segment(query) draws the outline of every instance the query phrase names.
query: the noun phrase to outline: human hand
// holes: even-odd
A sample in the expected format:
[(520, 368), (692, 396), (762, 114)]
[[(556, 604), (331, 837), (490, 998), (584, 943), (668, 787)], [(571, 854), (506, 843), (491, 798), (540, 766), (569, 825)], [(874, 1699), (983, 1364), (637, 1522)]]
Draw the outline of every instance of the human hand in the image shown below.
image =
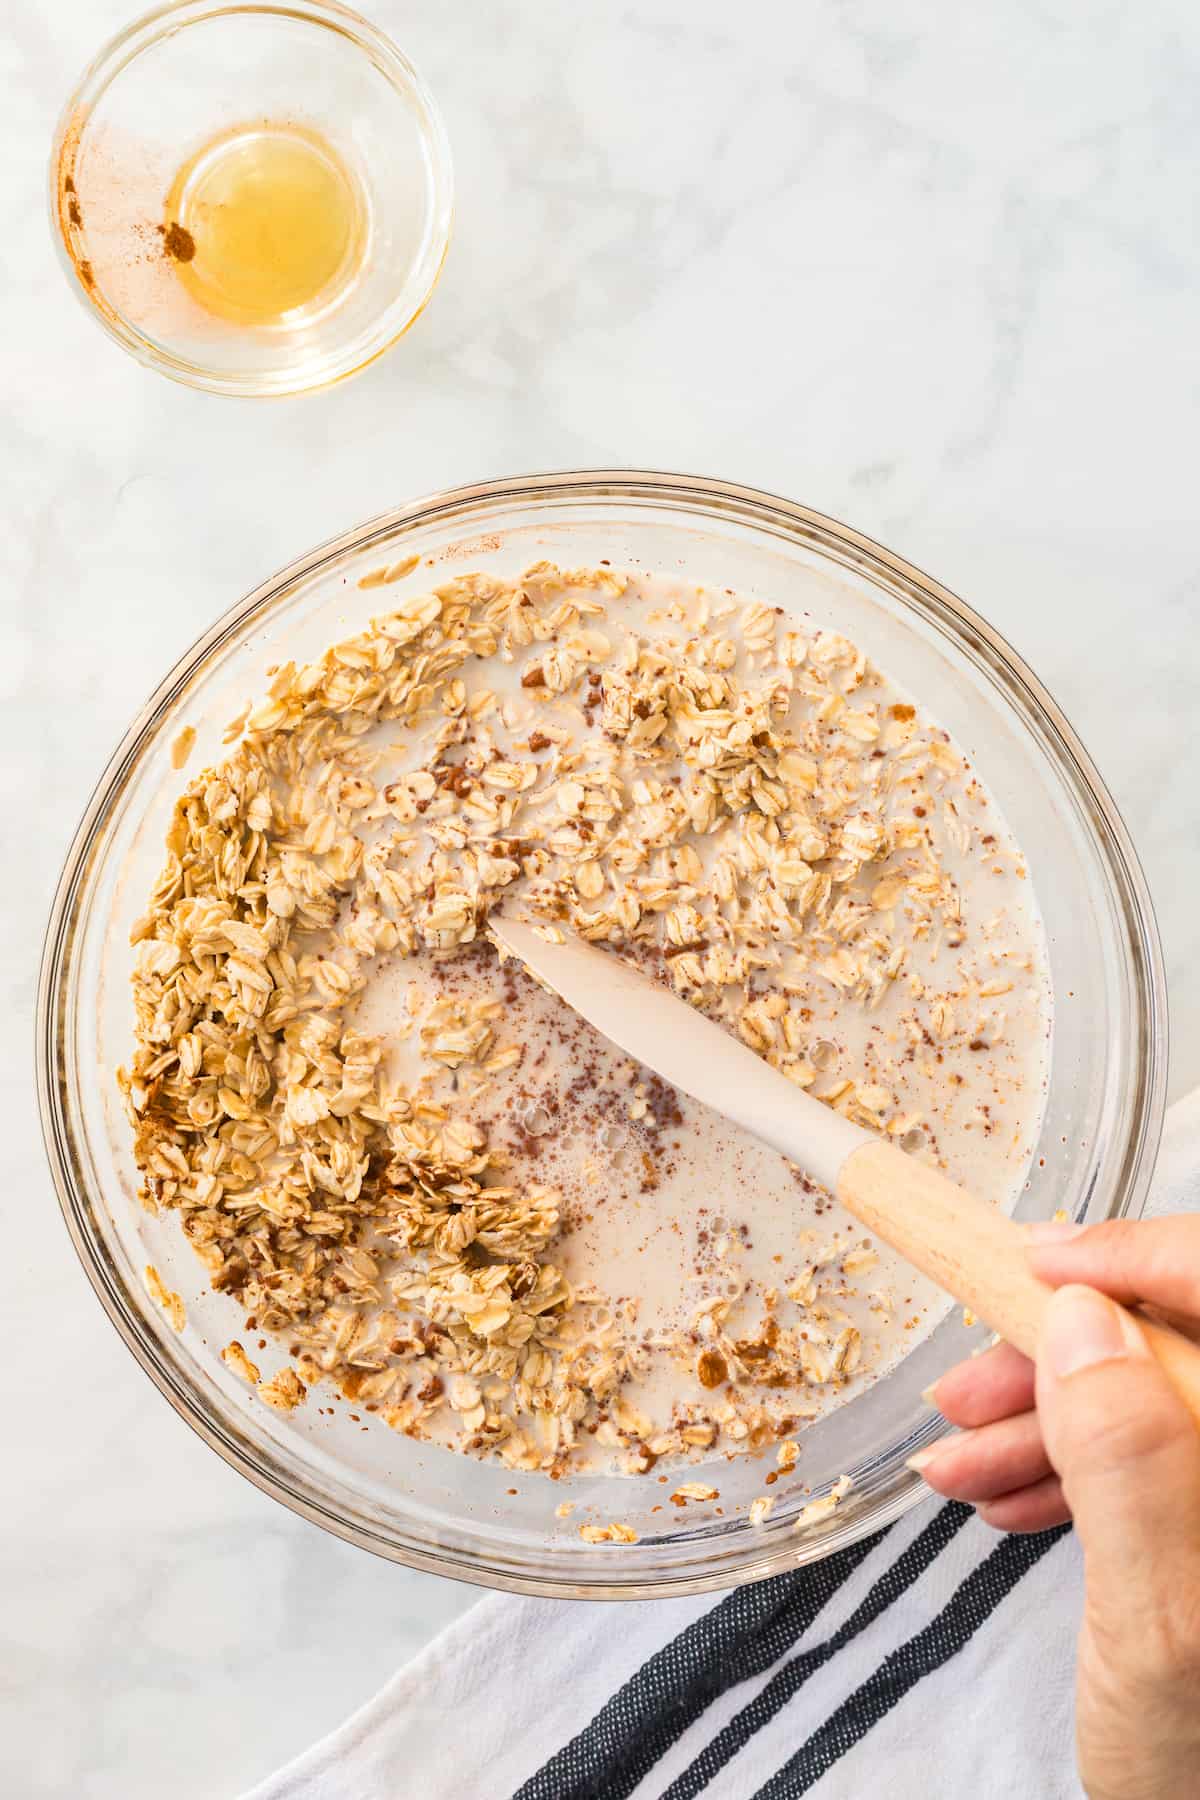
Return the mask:
[(1029, 1253), (1034, 1274), (1058, 1290), (1051, 1303), (1036, 1366), (1004, 1343), (951, 1370), (928, 1396), (961, 1433), (912, 1460), (938, 1493), (972, 1503), (987, 1523), (1008, 1531), (1038, 1531), (1073, 1517), (1084, 1553), (1086, 1596), (1078, 1650), (1076, 1726), (1080, 1773), (1091, 1800), (1176, 1800), (1200, 1793), (1200, 1431), (1146, 1346), (1143, 1334), (1104, 1297), (1139, 1304), (1200, 1342), (1200, 1216), (1140, 1223), (1116, 1221), (1091, 1228), (1032, 1226)]

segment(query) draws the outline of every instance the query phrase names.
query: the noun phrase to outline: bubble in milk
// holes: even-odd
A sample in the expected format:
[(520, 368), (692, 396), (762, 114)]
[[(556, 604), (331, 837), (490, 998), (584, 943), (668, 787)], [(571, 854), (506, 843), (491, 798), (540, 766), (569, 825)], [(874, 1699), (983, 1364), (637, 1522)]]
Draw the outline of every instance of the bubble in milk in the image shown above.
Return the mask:
[(547, 1108), (540, 1103), (529, 1103), (517, 1112), (518, 1121), (524, 1130), (531, 1136), (544, 1135), (552, 1126), (552, 1118)]

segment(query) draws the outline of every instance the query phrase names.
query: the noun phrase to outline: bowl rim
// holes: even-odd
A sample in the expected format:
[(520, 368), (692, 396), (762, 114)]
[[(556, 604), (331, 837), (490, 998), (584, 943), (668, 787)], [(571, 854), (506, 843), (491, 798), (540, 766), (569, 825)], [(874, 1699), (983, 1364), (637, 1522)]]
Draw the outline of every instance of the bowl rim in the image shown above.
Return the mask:
[[(407, 54), (374, 23), (339, 0), (167, 0), (124, 26), (101, 47), (79, 77), (56, 121), (47, 172), (48, 206), (55, 251), (69, 285), (88, 315), (137, 362), (186, 386), (211, 393), (255, 399), (288, 398), (333, 387), (371, 366), (404, 336), (425, 310), (441, 278), (453, 229), (454, 201), (453, 161), (444, 120), (433, 93)], [(334, 31), (365, 53), (396, 91), (416, 101), (429, 150), (432, 190), (431, 243), (416, 271), (421, 278), (404, 315), (381, 335), (376, 329), (359, 338), (357, 351), (304, 377), (286, 371), (260, 375), (216, 372), (151, 340), (82, 275), (83, 265), (73, 252), (68, 208), (73, 190), (66, 185), (88, 116), (101, 96), (136, 58), (178, 32), (209, 21), (241, 15), (269, 15)]]
[[(734, 1563), (707, 1574), (665, 1573), (615, 1580), (605, 1551), (581, 1552), (577, 1576), (529, 1574), (481, 1561), (477, 1553), (396, 1540), (370, 1524), (349, 1519), (262, 1465), (251, 1447), (202, 1405), (149, 1346), (154, 1339), (113, 1277), (105, 1247), (84, 1227), (87, 1197), (77, 1175), (67, 1071), (67, 973), (77, 925), (76, 909), (103, 829), (145, 740), (203, 665), (262, 610), (348, 553), (362, 554), (377, 541), (466, 515), (482, 503), (618, 500), (668, 505), (684, 501), (778, 530), (792, 543), (833, 538), (868, 575), (875, 567), (909, 587), (1036, 705), (1057, 754), (1079, 783), (1108, 874), (1138, 932), (1130, 932), (1145, 1050), (1122, 1166), (1113, 1183), (1126, 1217), (1142, 1211), (1161, 1134), (1167, 1075), (1166, 983), (1158, 928), (1145, 878), (1124, 822), (1087, 751), (1049, 692), (1006, 640), (947, 588), (865, 535), (823, 513), (765, 491), (712, 478), (632, 468), (553, 471), (485, 480), (416, 497), (330, 538), (286, 565), (235, 603), (179, 657), (136, 715), (100, 774), (69, 845), (51, 905), (39, 969), (35, 1046), (36, 1080), (44, 1144), (64, 1221), (82, 1266), (104, 1309), (145, 1373), (187, 1424), (236, 1471), (294, 1512), (349, 1542), (407, 1566), (501, 1590), (551, 1598), (640, 1599), (697, 1594), (744, 1584), (824, 1557), (899, 1518), (929, 1493), (915, 1473), (899, 1480), (892, 1494), (875, 1498), (869, 1519), (855, 1519), (819, 1545), (748, 1542)], [(950, 1428), (938, 1420), (928, 1440)]]

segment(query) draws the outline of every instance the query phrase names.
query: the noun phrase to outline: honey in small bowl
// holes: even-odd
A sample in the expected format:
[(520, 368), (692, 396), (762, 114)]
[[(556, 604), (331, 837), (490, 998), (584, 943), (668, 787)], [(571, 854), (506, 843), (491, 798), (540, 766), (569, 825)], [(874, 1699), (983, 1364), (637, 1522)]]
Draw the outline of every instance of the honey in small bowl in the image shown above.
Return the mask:
[(180, 167), (168, 191), (162, 228), (165, 248), (185, 289), (207, 313), (236, 324), (263, 327), (317, 317), (342, 298), (364, 264), (369, 236), (369, 207), (362, 182), (322, 134), (301, 124), (260, 122), (229, 128), (207, 142)]

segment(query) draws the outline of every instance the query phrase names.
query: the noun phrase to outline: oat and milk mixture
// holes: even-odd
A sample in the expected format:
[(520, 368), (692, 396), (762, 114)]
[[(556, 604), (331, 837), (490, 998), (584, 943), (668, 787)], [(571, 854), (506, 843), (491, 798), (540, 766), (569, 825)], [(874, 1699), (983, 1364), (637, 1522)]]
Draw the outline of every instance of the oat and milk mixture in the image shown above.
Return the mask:
[[(876, 1245), (798, 1170), (633, 1063), (495, 950), (487, 917), (502, 905), (636, 959), (819, 1099), (1004, 1203), (1022, 1181), (1042, 1108), (1051, 1008), (1039, 927), (1020, 852), (959, 749), (846, 638), (775, 608), (656, 577), (538, 565), (514, 582), (471, 573), (424, 592), (413, 560), (365, 579), (407, 596), (312, 664), (278, 668), (268, 693), (230, 727), (228, 759), (194, 779), (176, 805), (165, 866), (135, 931), (136, 1049), (121, 1076), (149, 1207), (173, 1209), (228, 1305), (227, 1363), (276, 1408), (347, 1402), (386, 1425), (526, 1470), (644, 1472), (658, 1459), (766, 1449), (786, 1469), (801, 1426), (894, 1362), (942, 1310), (932, 1290)], [(263, 1336), (288, 1357), (269, 1377), (254, 1362)]]

